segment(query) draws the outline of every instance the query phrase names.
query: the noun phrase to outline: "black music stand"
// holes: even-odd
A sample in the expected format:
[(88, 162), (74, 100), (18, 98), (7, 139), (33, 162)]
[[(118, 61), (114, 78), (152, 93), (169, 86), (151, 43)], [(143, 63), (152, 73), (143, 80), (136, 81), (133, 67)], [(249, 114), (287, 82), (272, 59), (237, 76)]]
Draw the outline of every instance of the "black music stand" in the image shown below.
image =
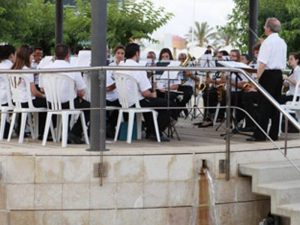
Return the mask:
[[(216, 60), (214, 60), (211, 54), (205, 54), (201, 56), (199, 60), (199, 66), (205, 68), (211, 68), (216, 67)], [(196, 91), (196, 86), (194, 89), (194, 103), (193, 108), (190, 113), (192, 113), (192, 120), (196, 118), (201, 114), (204, 120), (205, 113), (202, 112), (198, 107), (198, 102), (197, 97), (198, 95)], [(200, 113), (197, 115), (196, 116), (196, 111), (197, 109)], [(207, 95), (207, 103), (209, 100), (209, 95)], [(200, 77), (200, 74), (196, 74), (199, 75)]]
[[(155, 78), (158, 80), (166, 80), (167, 82), (167, 95), (164, 96), (167, 98), (167, 107), (171, 106), (170, 105), (170, 84), (171, 80), (178, 80), (178, 76), (176, 79), (172, 78), (170, 78), (170, 71), (158, 70), (157, 70), (155, 74), (156, 75), (161, 75), (160, 78)], [(174, 132), (176, 136), (179, 141), (181, 140), (178, 133), (174, 123), (171, 121), (168, 127), (167, 136), (173, 138), (173, 137)], [(170, 65), (171, 61), (160, 61), (155, 65), (159, 66), (166, 67)], [(167, 72), (167, 76), (163, 73)]]
[[(235, 108), (234, 107), (233, 112), (230, 116), (231, 118), (232, 124), (231, 134), (229, 135), (233, 136), (234, 134), (238, 134), (246, 136), (253, 136), (250, 134), (248, 134), (240, 131), (238, 126), (238, 122), (236, 116), (236, 110), (240, 110)], [(236, 90), (238, 89), (237, 87), (238, 81), (242, 81), (243, 80), (239, 74), (235, 72), (231, 72), (230, 76), (230, 80), (232, 75), (235, 75), (235, 79), (234, 81), (235, 85), (235, 89), (234, 93), (235, 93), (239, 92)], [(235, 106), (237, 106), (238, 99), (238, 95), (236, 93), (235, 97), (234, 102), (235, 100)], [(215, 129), (217, 130), (221, 127), (225, 120)], [(226, 138), (226, 134), (222, 134), (219, 136)], [(232, 91), (230, 93), (232, 96)], [(228, 116), (227, 114), (226, 116)]]

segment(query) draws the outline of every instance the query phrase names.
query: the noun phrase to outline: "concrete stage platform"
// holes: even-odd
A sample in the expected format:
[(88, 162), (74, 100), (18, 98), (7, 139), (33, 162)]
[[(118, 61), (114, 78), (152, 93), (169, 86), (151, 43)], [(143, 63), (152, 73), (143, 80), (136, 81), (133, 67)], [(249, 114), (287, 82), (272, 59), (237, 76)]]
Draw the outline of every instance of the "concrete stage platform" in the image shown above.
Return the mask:
[[(219, 135), (224, 132), (223, 126), (217, 132), (212, 128), (192, 128), (189, 121), (184, 121), (177, 125), (181, 140), (172, 139), (170, 143), (158, 143), (146, 140), (136, 141), (129, 145), (124, 142), (118, 142), (113, 144), (107, 143), (108, 150), (101, 160), (99, 152), (88, 152), (85, 145), (70, 145), (66, 148), (61, 148), (60, 144), (50, 143), (45, 147), (41, 146), (41, 142), (28, 140), (22, 145), (17, 144), (16, 139), (10, 143), (0, 142), (0, 225), (142, 225), (205, 225), (210, 221), (220, 225), (231, 225), (235, 224), (250, 225), (257, 224), (266, 216), (270, 209), (270, 201), (268, 197), (258, 195), (251, 193), (251, 179), (247, 177), (241, 177), (238, 173), (238, 165), (243, 163), (273, 161), (283, 161), (285, 157), (269, 142), (246, 143), (245, 136), (237, 135), (232, 136), (231, 155), (231, 180), (226, 182), (222, 164), (225, 157), (225, 140)], [(292, 160), (300, 158), (300, 145), (299, 134), (289, 134), (289, 150), (288, 155)], [(97, 167), (102, 160), (104, 167), (104, 174), (101, 187)], [(203, 160), (207, 161), (208, 169), (205, 177), (200, 175)], [(283, 141), (277, 141), (280, 146), (284, 145)]]

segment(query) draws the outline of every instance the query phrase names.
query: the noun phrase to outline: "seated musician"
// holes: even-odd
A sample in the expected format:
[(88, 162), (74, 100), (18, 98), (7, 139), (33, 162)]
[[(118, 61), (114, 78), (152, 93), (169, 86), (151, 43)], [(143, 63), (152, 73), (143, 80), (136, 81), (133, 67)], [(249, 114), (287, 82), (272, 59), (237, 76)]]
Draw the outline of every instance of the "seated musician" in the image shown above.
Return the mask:
[[(113, 71), (107, 71), (106, 76), (106, 105), (109, 106), (115, 106), (119, 107), (121, 106), (118, 100), (118, 94), (117, 94), (115, 82), (112, 76), (113, 75)], [(112, 138), (113, 138), (115, 133), (115, 129), (117, 122), (118, 114), (118, 110), (108, 110), (107, 113), (107, 126), (106, 133), (107, 137)], [(108, 65), (111, 66), (118, 66), (122, 60), (123, 62), (125, 58), (125, 47), (121, 45), (119, 45), (113, 50), (114, 56), (114, 61)]]
[(300, 81), (300, 66), (299, 68), (300, 62), (300, 52), (296, 53), (290, 53), (288, 62), (292, 70), (289, 76), (288, 77), (284, 77), (284, 86), (289, 88), (289, 89), (286, 93), (286, 95), (283, 95), (282, 98), (281, 103), (283, 104), (287, 102), (288, 101), (292, 101), (295, 94), (298, 96), (300, 96), (300, 90), (299, 88), (298, 93), (295, 93), (296, 84)]
[[(242, 104), (244, 109), (248, 112), (253, 119), (257, 121), (258, 116), (257, 111), (258, 102), (259, 98), (259, 95), (256, 89), (252, 84), (248, 83), (247, 83), (243, 85)], [(249, 62), (249, 66), (253, 68), (257, 68), (257, 59), (259, 51), (261, 44), (259, 41), (257, 44), (255, 44), (252, 50), (253, 52), (253, 57), (252, 61)], [(252, 120), (249, 116), (245, 116), (245, 121), (246, 123), (244, 127), (238, 130), (246, 132), (250, 132), (254, 131), (256, 126)], [(255, 76), (251, 76), (255, 79), (257, 77)]]
[[(80, 73), (78, 72), (69, 72), (65, 74), (72, 79), (75, 83), (75, 87), (77, 95), (74, 99), (74, 105), (75, 109), (85, 109), (90, 108), (90, 103), (83, 98), (85, 94), (87, 87)], [(70, 50), (68, 46), (64, 44), (58, 44), (55, 48), (55, 58), (56, 58), (54, 62), (44, 67), (49, 69), (62, 68), (69, 68), (73, 66), (70, 63)], [(80, 119), (80, 117), (73, 126), (68, 135), (68, 142), (74, 144), (83, 144), (82, 138), (83, 130)], [(90, 116), (90, 110), (83, 110), (84, 114), (87, 125), (89, 126)], [(69, 109), (69, 102), (66, 101), (62, 95), (61, 103), (62, 101), (62, 109)], [(62, 89), (61, 88), (62, 93), (67, 93), (73, 91), (70, 86), (64, 85)], [(40, 87), (43, 88), (43, 81), (44, 80), (40, 79)]]
[[(193, 88), (189, 85), (185, 84), (181, 84), (182, 80), (185, 79), (185, 75), (179, 73), (177, 79), (173, 80), (160, 80), (159, 83), (157, 90), (157, 96), (163, 98), (167, 97), (166, 96), (166, 91), (168, 91), (168, 86), (170, 83), (169, 89), (175, 91), (182, 92), (184, 97), (180, 98), (179, 97), (178, 93), (171, 92), (167, 94), (169, 95), (170, 101), (179, 106), (184, 108), (189, 101), (190, 100), (193, 93)], [(162, 62), (168, 62), (174, 59), (171, 52), (169, 48), (165, 48), (160, 51), (158, 65)], [(186, 117), (188, 113), (188, 111), (187, 110), (184, 110)], [(181, 110), (177, 110), (178, 117)]]
[[(153, 88), (152, 87), (147, 75), (146, 71), (126, 71), (126, 73), (136, 79), (138, 83), (139, 89), (139, 95), (140, 103), (141, 107), (167, 107), (167, 101), (162, 98), (158, 98), (156, 91), (152, 92), (149, 90)], [(161, 141), (169, 141), (169, 139), (163, 135), (163, 131), (169, 126), (172, 119), (177, 119), (175, 113), (174, 115), (173, 110), (163, 109), (155, 109), (158, 113), (158, 123)], [(119, 66), (139, 66), (138, 62), (140, 57), (140, 46), (135, 43), (131, 43), (126, 46), (125, 51), (125, 55), (126, 61)], [(146, 126), (146, 138), (156, 140), (155, 130), (154, 128), (153, 119), (151, 113), (144, 113), (144, 117)], [(131, 105), (135, 104), (133, 101)], [(170, 104), (171, 107), (175, 105)]]

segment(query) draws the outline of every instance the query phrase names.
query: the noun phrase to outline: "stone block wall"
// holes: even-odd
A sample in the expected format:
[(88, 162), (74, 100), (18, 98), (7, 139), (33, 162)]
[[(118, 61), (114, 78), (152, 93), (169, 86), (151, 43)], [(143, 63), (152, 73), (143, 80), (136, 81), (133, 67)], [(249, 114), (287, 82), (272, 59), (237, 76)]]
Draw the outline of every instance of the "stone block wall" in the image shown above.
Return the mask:
[(259, 152), (236, 152), (232, 154), (231, 181), (225, 181), (225, 175), (219, 172), (219, 161), (225, 157), (224, 152), (208, 153), (159, 154), (109, 155), (104, 155), (104, 161), (107, 165), (107, 176), (103, 178), (103, 185), (100, 187), (100, 177), (94, 177), (94, 164), (100, 161), (99, 156), (86, 154), (72, 155), (0, 155), (0, 225), (7, 225), (149, 225), (206, 225), (205, 221), (197, 222), (200, 210), (207, 210), (206, 206), (199, 206), (199, 173), (203, 159), (207, 160), (208, 166), (213, 179), (213, 196), (209, 205), (213, 216), (219, 225), (231, 225), (235, 224), (250, 225), (256, 224), (267, 215), (271, 206), (268, 197), (256, 195), (251, 192), (251, 179), (247, 177), (239, 177), (237, 172), (238, 164), (250, 162), (268, 157), (274, 160), (281, 160), (277, 152), (268, 150)]

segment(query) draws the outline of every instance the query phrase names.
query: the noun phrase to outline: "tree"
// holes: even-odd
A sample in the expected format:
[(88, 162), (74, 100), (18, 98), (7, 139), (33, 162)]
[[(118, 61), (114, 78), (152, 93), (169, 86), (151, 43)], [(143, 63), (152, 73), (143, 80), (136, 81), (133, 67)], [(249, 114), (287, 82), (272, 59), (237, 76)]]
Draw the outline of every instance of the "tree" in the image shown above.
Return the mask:
[(191, 27), (187, 36), (188, 40), (189, 41), (193, 42), (192, 38), (193, 34), (192, 33), (194, 32), (194, 36), (197, 40), (198, 42), (198, 46), (202, 47), (205, 45), (203, 44), (208, 44), (210, 38), (214, 38), (215, 34), (215, 32), (213, 32), (213, 28), (209, 26), (210, 25), (206, 22), (202, 22), (201, 25), (199, 22), (195, 22), (195, 27), (194, 31), (193, 28)]
[(216, 34), (214, 38), (214, 42), (211, 44), (217, 49), (227, 46), (232, 45), (233, 45), (233, 42), (235, 42), (236, 36), (225, 27), (218, 27), (217, 25), (217, 30)]
[[(26, 43), (36, 46), (37, 45), (41, 46), (48, 55), (51, 49), (54, 45), (55, 23), (55, 0), (0, 0), (0, 41), (13, 44), (17, 46)], [(154, 31), (166, 23), (172, 17), (172, 13), (167, 13), (164, 8), (155, 8), (151, 0), (146, 0), (142, 2), (136, 2), (133, 0), (124, 0), (124, 4), (120, 4), (120, 1), (114, 0), (110, 0), (108, 4), (108, 30), (107, 37), (109, 47), (113, 47), (118, 44), (126, 45), (129, 41), (139, 39), (146, 39), (152, 41), (156, 41), (150, 36)], [(91, 25), (91, 7), (90, 0), (76, 0), (76, 6), (65, 6), (64, 15), (64, 35), (65, 43), (75, 49), (84, 43), (89, 45), (91, 33), (90, 29)]]
[[(157, 29), (166, 23), (171, 18), (172, 14), (165, 12), (164, 8), (155, 9), (155, 8), (151, 0), (146, 0), (142, 2), (137, 2), (130, 0), (125, 1), (124, 4), (120, 4), (120, 1), (115, 0), (111, 0), (108, 4), (107, 38), (109, 48), (112, 48), (119, 44), (125, 45), (129, 42), (133, 40), (146, 39), (152, 41), (157, 41), (151, 38), (151, 34)], [(65, 29), (65, 42), (74, 47), (82, 45), (82, 43), (90, 43), (90, 28), (91, 20), (90, 1), (85, 0), (76, 0), (76, 8), (69, 8), (66, 10)]]
[[(300, 10), (299, 8), (300, 0), (288, 0), (284, 1), (278, 0), (259, 0), (259, 7), (258, 36), (263, 35), (263, 29), (262, 29), (266, 19), (269, 17), (276, 17), (281, 21), (282, 25), (282, 30), (281, 35), (287, 42), (289, 51), (296, 51), (300, 50), (299, 42), (300, 40), (300, 32), (299, 28), (300, 22)], [(228, 23), (225, 27), (227, 31), (235, 35), (238, 38), (234, 41), (234, 45), (236, 45), (240, 48), (245, 50), (247, 48), (249, 28), (248, 24), (249, 16), (249, 2), (244, 0), (235, 0), (235, 7), (232, 13), (229, 17)]]
[(122, 44), (124, 45), (133, 40), (140, 39), (145, 39), (151, 41), (156, 41), (151, 36), (152, 33), (160, 27), (167, 23), (167, 21), (174, 15), (166, 12), (164, 8), (161, 7), (156, 9), (153, 4), (151, 0), (145, 0), (140, 2), (136, 2), (132, 0), (123, 1), (125, 2), (121, 5), (119, 1), (114, 0), (109, 2), (108, 9), (108, 41), (109, 47), (113, 47), (118, 44)]

